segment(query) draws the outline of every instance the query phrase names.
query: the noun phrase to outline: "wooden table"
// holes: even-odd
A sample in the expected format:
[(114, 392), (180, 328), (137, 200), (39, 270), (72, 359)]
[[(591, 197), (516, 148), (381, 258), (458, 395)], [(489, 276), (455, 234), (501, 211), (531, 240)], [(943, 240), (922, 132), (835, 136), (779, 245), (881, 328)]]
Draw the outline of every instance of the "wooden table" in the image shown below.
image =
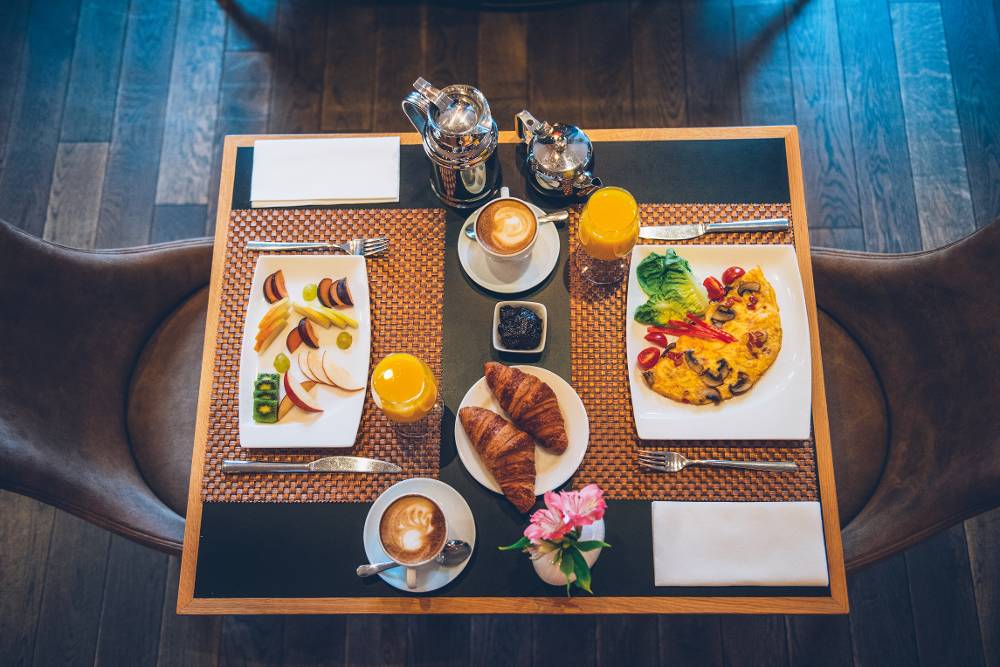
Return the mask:
[[(515, 540), (525, 520), (496, 510), (504, 501), (475, 483), (457, 460), (447, 427), (442, 438), (442, 479), (464, 495), (476, 515), (478, 535), (477, 550), (465, 572), (440, 592), (418, 597), (392, 588), (380, 581), (360, 582), (352, 571), (364, 558), (361, 530), (369, 503), (202, 503), (200, 488), (202, 477), (224, 245), (231, 210), (248, 207), (253, 142), (265, 136), (228, 136), (224, 147), (213, 265), (177, 611), (182, 614), (449, 613), (847, 613), (848, 603), (828, 425), (798, 138), (795, 126), (745, 128), (597, 130), (587, 132), (596, 143), (596, 171), (605, 181), (629, 188), (640, 202), (791, 203), (796, 249), (806, 297), (812, 351), (813, 417), (817, 465), (830, 583), (827, 588), (666, 589), (653, 587), (648, 501), (610, 501), (608, 511), (608, 539), (615, 547), (604, 552), (594, 571), (596, 589), (607, 595), (563, 597), (560, 590), (539, 584), (524, 556), (498, 553), (493, 547)], [(481, 376), (481, 364), (490, 352), (488, 338), (496, 296), (480, 290), (462, 276), (455, 249), (462, 214), (451, 211), (447, 220), (445, 273), (443, 399), (453, 412), (467, 388)], [(562, 256), (554, 276), (524, 297), (547, 304), (550, 324), (546, 351), (538, 363), (569, 379), (569, 297), (563, 280), (568, 242), (562, 229)], [(401, 134), (401, 207), (441, 207), (428, 186), (426, 161), (417, 134)], [(500, 154), (505, 183), (514, 195), (533, 198), (517, 168), (514, 132), (501, 132)]]

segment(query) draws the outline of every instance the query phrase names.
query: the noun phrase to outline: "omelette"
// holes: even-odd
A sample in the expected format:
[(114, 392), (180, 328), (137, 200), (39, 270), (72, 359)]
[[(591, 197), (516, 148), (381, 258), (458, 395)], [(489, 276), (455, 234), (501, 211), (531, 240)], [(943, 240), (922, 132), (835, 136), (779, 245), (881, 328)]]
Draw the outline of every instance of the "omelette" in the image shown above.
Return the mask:
[(679, 336), (672, 347), (667, 349), (653, 368), (643, 372), (644, 379), (654, 391), (676, 401), (692, 404), (716, 404), (748, 392), (770, 367), (780, 351), (782, 336), (780, 316), (774, 290), (759, 267), (755, 267), (729, 285), (725, 296), (709, 304), (704, 316), (705, 321), (733, 336), (736, 342), (724, 342), (683, 335)]

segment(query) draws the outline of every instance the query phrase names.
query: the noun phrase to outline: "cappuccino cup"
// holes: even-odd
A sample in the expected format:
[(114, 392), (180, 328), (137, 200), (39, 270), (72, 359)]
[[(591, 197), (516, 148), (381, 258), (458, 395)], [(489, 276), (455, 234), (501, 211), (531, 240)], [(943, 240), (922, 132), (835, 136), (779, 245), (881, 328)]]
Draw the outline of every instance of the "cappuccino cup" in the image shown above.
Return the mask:
[(416, 588), (417, 568), (432, 562), (442, 551), (447, 540), (447, 523), (443, 511), (436, 502), (425, 496), (418, 494), (407, 494), (392, 501), (383, 511), (379, 520), (379, 536), (380, 546), (388, 558), (406, 568), (406, 583), (408, 588)]
[(478, 210), (474, 222), (477, 242), (482, 250), (491, 258), (501, 261), (521, 261), (529, 257), (538, 235), (538, 219), (533, 209), (528, 203), (509, 195), (509, 188), (503, 187), (500, 196)]

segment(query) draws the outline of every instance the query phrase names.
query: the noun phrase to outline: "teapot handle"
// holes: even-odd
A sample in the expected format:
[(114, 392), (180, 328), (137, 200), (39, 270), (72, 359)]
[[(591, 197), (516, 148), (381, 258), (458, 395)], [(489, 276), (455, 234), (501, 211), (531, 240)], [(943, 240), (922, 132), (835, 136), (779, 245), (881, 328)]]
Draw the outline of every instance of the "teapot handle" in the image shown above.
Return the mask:
[(402, 100), (402, 107), (403, 111), (418, 132), (423, 135), (427, 124), (430, 112), (430, 103), (428, 99), (418, 92), (411, 92)]
[(517, 134), (522, 143), (529, 144), (538, 126), (542, 124), (529, 112), (525, 109), (515, 115), (515, 126)]

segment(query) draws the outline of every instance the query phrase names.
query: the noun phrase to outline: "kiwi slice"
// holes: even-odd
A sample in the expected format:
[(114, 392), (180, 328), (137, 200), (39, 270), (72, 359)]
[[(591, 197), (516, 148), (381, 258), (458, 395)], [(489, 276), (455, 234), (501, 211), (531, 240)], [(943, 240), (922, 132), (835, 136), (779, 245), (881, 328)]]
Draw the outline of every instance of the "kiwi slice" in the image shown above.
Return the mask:
[(256, 423), (277, 423), (279, 414), (279, 401), (275, 399), (258, 398), (254, 400), (253, 408), (254, 406), (253, 418)]
[(277, 394), (280, 382), (278, 374), (274, 373), (259, 373), (254, 384), (255, 394), (259, 391), (269, 392), (273, 391)]

